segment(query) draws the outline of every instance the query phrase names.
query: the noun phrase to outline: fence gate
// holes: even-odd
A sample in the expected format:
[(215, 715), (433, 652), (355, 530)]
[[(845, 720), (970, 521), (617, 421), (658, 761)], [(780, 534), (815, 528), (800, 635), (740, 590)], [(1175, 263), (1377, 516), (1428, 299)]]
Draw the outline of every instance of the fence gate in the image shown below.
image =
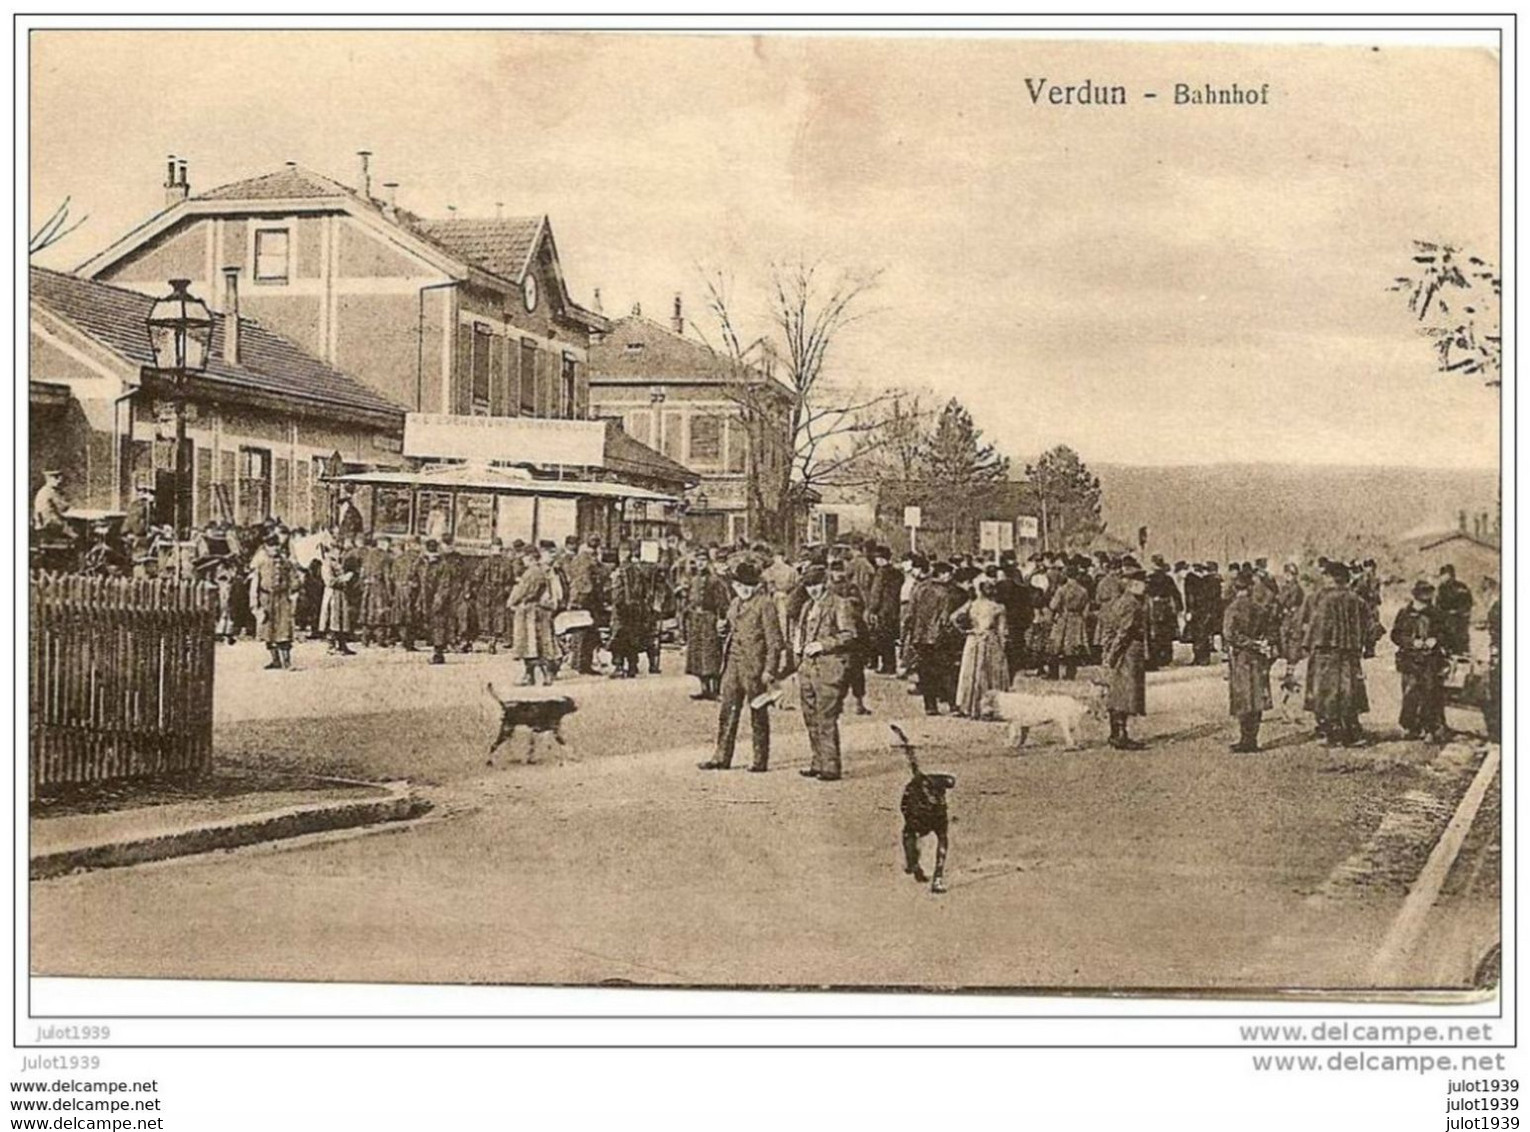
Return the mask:
[(195, 581), (119, 579), (33, 571), (30, 580), (30, 675), (29, 716), (30, 796), (75, 784), (196, 772), (210, 768), (216, 598)]

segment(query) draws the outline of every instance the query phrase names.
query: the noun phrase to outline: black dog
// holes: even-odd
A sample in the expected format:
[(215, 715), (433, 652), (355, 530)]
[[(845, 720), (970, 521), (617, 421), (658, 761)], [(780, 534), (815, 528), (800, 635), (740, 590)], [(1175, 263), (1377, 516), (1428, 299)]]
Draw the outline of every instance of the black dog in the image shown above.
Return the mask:
[[(927, 774), (921, 771), (912, 746), (903, 731), (895, 724), (890, 726), (909, 761), (912, 777), (903, 790), (900, 807), (904, 818), (902, 841), (906, 873), (913, 875), (916, 881), (921, 883), (931, 879), (931, 892), (942, 893), (947, 890), (943, 878), (949, 843), (948, 829), (949, 821), (946, 793), (957, 785), (954, 776), (946, 774)], [(937, 855), (933, 878), (927, 878), (920, 865), (920, 839), (932, 833), (937, 837)]]
[(564, 717), (578, 710), (575, 701), (569, 696), (502, 700), (495, 691), (492, 684), (487, 684), (487, 691), (500, 706), (502, 714), (498, 736), (489, 748), (488, 766), (494, 765), (493, 755), (498, 748), (510, 740), (518, 726), (526, 726), (530, 732), (530, 741), (526, 761), (530, 763), (535, 762), (536, 735), (550, 733), (561, 747), (566, 744), (561, 732), (561, 724)]

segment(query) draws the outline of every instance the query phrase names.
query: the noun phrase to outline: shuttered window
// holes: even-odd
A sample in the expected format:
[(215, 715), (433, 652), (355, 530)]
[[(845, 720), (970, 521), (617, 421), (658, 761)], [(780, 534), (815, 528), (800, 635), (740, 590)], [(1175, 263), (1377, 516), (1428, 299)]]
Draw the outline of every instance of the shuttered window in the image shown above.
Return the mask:
[(498, 417), (510, 415), (508, 380), (509, 344), (502, 338), (491, 338), (489, 383), (490, 389), (490, 415)]
[(489, 413), (491, 395), (490, 362), (493, 345), (493, 338), (489, 327), (482, 323), (474, 323), (472, 328), (471, 349), (471, 412), (482, 415)]
[(294, 484), (293, 493), (294, 505), (293, 524), (306, 527), (312, 526), (313, 504), (311, 494), (310, 461), (306, 459), (297, 459), (294, 466)]
[(536, 391), (537, 349), (535, 343), (529, 340), (522, 340), (520, 347), (519, 386), (519, 407), (522, 415), (535, 415), (537, 406)]
[(273, 481), (271, 510), (274, 515), (282, 519), (290, 526), (295, 525), (291, 517), (292, 507), (290, 472), (292, 462), (286, 457), (276, 457), (273, 462)]
[(214, 519), (213, 500), (213, 452), (207, 448), (200, 448), (196, 450), (195, 473), (195, 495), (196, 501), (194, 522), (199, 525), (204, 525)]

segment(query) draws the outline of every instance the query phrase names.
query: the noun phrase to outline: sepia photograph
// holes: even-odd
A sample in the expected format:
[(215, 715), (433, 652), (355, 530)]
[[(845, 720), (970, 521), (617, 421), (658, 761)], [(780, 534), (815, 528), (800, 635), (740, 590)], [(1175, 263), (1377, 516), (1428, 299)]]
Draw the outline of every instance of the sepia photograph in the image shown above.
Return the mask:
[(24, 38), (26, 162), (26, 630), (25, 970), (36, 979), (581, 988), (943, 995), (1495, 1002), (1503, 969), (1502, 83), (1501, 52), (1472, 44), (1288, 37), (764, 32), (288, 29), (34, 29)]

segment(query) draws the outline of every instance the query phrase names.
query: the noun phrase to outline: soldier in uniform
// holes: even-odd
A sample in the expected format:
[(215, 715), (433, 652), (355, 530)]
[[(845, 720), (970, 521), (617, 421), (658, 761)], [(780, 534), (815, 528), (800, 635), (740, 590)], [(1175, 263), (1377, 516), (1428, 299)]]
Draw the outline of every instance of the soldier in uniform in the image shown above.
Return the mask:
[(350, 584), (353, 579), (344, 548), (332, 544), (324, 550), (320, 568), (324, 589), (319, 615), (318, 632), (329, 635), (329, 653), (348, 656), (355, 655), (348, 642), (353, 627), (354, 617)]
[(384, 535), (368, 540), (361, 550), (358, 581), (360, 594), (359, 610), (363, 644), (367, 646), (377, 643), (386, 645), (391, 639), (393, 627), (394, 582), (393, 577), (394, 558), (391, 552), (391, 539)]
[(1295, 563), (1287, 563), (1283, 568), (1281, 581), (1275, 603), (1278, 622), (1275, 632), (1278, 654), (1286, 661), (1288, 668), (1295, 665), (1300, 661), (1302, 653), (1302, 617), (1306, 602), (1306, 593), (1301, 583), (1298, 568)]
[(445, 650), (453, 644), (457, 628), (456, 603), (458, 598), (456, 569), (441, 543), (435, 539), (428, 539), (425, 544), (425, 553), (420, 565), (418, 593), (423, 626), (432, 648), (431, 665), (445, 664)]
[(255, 555), (251, 564), (250, 587), (250, 605), (255, 614), (259, 639), (265, 644), (270, 654), (267, 670), (292, 668), (291, 650), (294, 624), (294, 597), (299, 584), (298, 573), (278, 531), (273, 530), (267, 534), (263, 547)]
[(418, 604), (419, 569), (423, 557), (418, 537), (412, 535), (404, 539), (392, 563), (391, 572), (394, 587), (392, 609), (392, 631), (395, 639), (401, 643), (406, 651), (415, 651), (420, 622)]
[(1106, 704), (1111, 728), (1110, 747), (1121, 750), (1141, 750), (1145, 745), (1129, 737), (1128, 720), (1132, 715), (1146, 715), (1145, 686), (1148, 616), (1146, 598), (1146, 577), (1140, 569), (1132, 568), (1123, 573), (1123, 591), (1102, 613), (1102, 659), (1110, 674)]
[(750, 711), (753, 757), (749, 770), (760, 774), (768, 770), (770, 747), (769, 705), (754, 707), (752, 701), (763, 694), (780, 672), (784, 643), (773, 598), (762, 585), (760, 573), (752, 563), (742, 563), (735, 569), (731, 586), (733, 597), (726, 610), (727, 633), (719, 691), (720, 703), (716, 752), (711, 760), (699, 764), (700, 770), (730, 769), (739, 725), (746, 704)]
[(858, 646), (862, 631), (856, 605), (844, 596), (829, 590), (827, 568), (813, 565), (802, 576), (809, 598), (794, 629), (794, 650), (798, 656), (799, 690), (802, 710), (812, 752), (811, 765), (800, 774), (826, 782), (839, 780), (842, 775), (838, 721), (849, 684), (849, 653)]
[(508, 601), (512, 614), (512, 654), (523, 662), (526, 670), (520, 684), (535, 685), (539, 671), (548, 685), (554, 681), (557, 646), (553, 632), (553, 613), (563, 604), (560, 583), (549, 562), (545, 562), (534, 547), (528, 546), (524, 550), (521, 572), (510, 592)]
[(1275, 649), (1271, 642), (1273, 624), (1268, 605), (1255, 599), (1254, 592), (1260, 583), (1252, 573), (1245, 571), (1234, 578), (1234, 596), (1225, 613), (1222, 630), (1224, 645), (1229, 657), (1229, 712), (1239, 721), (1240, 737), (1230, 748), (1234, 753), (1258, 753), (1258, 735), (1263, 713), (1273, 706), (1270, 688), (1270, 666)]
[(497, 654), (500, 643), (508, 643), (510, 636), (508, 600), (514, 579), (514, 568), (500, 537), (491, 539), (490, 553), (479, 560), (473, 578), (474, 597), (476, 602), (478, 631), (481, 637), (486, 638), (490, 654)]
[[(848, 679), (848, 695), (854, 700), (856, 715), (871, 714), (865, 703), (866, 687), (866, 665), (869, 643), (863, 631), (847, 655)], [(829, 587), (854, 605), (857, 620), (864, 628), (866, 604), (862, 590), (855, 580), (853, 564), (843, 559), (833, 559), (828, 565)]]
[(1426, 581), (1420, 581), (1413, 586), (1411, 603), (1397, 612), (1390, 638), (1397, 649), (1396, 666), (1401, 678), (1402, 700), (1399, 722), (1406, 738), (1415, 739), (1425, 735), (1438, 742), (1444, 741), (1448, 734), (1445, 721), (1443, 677), (1450, 660), (1441, 640), (1442, 620), (1434, 604), (1435, 588)]
[(1348, 569), (1342, 562), (1328, 562), (1324, 585), (1312, 596), (1302, 651), (1309, 657), (1305, 708), (1316, 716), (1318, 729), (1327, 746), (1359, 746), (1366, 742), (1359, 719), (1369, 708), (1362, 667), (1362, 655), (1369, 632), (1370, 613), (1362, 598), (1351, 589)]

